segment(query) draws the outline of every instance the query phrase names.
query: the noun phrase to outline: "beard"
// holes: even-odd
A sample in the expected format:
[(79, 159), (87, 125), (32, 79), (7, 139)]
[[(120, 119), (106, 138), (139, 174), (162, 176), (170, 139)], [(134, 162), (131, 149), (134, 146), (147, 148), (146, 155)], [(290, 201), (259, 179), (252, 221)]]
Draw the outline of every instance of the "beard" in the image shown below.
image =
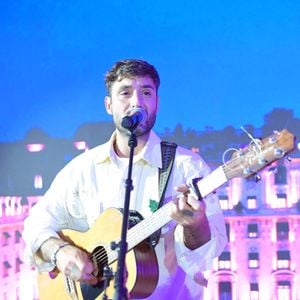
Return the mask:
[[(149, 133), (154, 126), (154, 125), (156, 121), (156, 112), (151, 114), (136, 127), (133, 131), (133, 132), (137, 137), (142, 136)], [(113, 119), (115, 126), (120, 133), (125, 135), (129, 137), (131, 132), (127, 129), (124, 128), (121, 124), (122, 120), (124, 116), (114, 115), (113, 114)]]

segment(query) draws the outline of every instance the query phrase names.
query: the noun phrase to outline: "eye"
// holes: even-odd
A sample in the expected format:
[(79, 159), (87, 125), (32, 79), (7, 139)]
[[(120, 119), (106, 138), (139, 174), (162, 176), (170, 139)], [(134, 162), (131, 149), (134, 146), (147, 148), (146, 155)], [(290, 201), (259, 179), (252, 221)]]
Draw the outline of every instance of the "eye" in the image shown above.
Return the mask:
[(148, 89), (147, 89), (143, 91), (143, 94), (146, 96), (151, 96), (152, 95), (152, 91)]
[(119, 95), (123, 96), (127, 96), (131, 94), (130, 93), (128, 90), (121, 90), (119, 93)]

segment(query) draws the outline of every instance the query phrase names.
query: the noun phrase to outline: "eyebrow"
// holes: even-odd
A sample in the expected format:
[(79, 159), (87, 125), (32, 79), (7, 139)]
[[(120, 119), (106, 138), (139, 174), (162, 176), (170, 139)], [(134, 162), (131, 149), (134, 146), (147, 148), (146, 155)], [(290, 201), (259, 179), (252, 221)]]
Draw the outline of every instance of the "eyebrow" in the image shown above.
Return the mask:
[[(145, 84), (140, 87), (142, 88), (147, 88), (154, 89), (155, 91), (155, 87), (153, 85), (147, 84)], [(118, 88), (120, 89), (125, 88), (130, 88), (133, 86), (131, 85), (122, 85)]]
[(146, 84), (141, 87), (143, 88), (148, 88), (155, 89), (155, 87), (154, 86), (149, 84)]

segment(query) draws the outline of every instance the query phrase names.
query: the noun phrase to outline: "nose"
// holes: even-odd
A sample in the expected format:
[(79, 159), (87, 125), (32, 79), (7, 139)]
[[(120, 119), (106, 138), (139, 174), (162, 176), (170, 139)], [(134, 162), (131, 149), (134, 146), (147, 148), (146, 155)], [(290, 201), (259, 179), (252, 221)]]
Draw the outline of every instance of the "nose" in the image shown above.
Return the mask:
[(131, 102), (131, 106), (134, 107), (140, 107), (142, 105), (143, 99), (142, 95), (137, 91), (135, 90), (132, 94), (132, 96), (130, 100)]

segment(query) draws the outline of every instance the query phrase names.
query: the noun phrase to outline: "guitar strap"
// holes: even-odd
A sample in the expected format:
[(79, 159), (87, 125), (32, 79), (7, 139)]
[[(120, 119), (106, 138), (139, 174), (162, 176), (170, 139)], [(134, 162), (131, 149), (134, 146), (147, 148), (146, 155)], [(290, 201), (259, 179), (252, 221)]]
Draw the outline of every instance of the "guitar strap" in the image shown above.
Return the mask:
[(170, 176), (171, 171), (173, 166), (175, 156), (177, 145), (177, 144), (164, 141), (162, 141), (161, 144), (162, 164), (162, 168), (159, 168), (159, 196), (160, 200), (158, 205), (158, 209), (162, 206), (166, 189)]
[[(177, 144), (169, 142), (163, 141), (161, 141), (161, 148), (162, 164), (162, 168), (159, 168), (159, 199), (160, 199), (156, 210), (160, 208), (163, 205), (165, 193), (170, 176), (173, 165), (176, 152)], [(153, 233), (150, 238), (150, 242), (154, 248), (157, 244), (159, 240), (161, 232), (161, 230), (159, 230), (154, 233)]]

